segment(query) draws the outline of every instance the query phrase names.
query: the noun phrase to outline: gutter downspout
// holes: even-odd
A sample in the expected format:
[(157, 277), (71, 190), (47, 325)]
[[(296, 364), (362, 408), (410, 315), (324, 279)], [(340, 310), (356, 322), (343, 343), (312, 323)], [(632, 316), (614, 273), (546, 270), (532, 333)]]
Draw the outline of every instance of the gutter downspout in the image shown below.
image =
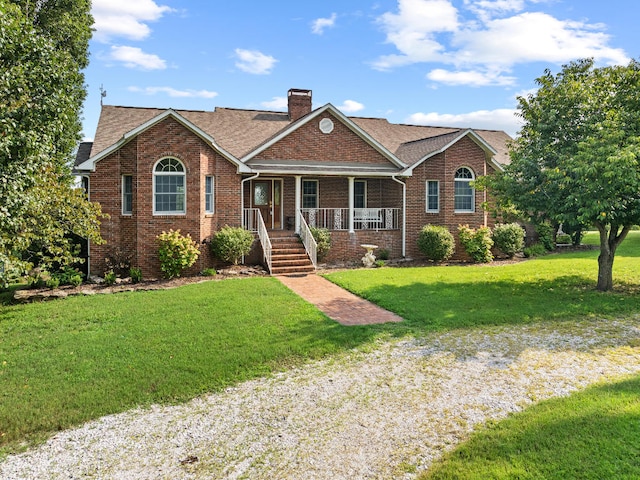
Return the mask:
[(402, 257), (405, 258), (406, 256), (406, 183), (401, 181), (397, 179), (395, 175), (390, 178), (396, 182), (402, 185), (403, 190), (402, 199)]

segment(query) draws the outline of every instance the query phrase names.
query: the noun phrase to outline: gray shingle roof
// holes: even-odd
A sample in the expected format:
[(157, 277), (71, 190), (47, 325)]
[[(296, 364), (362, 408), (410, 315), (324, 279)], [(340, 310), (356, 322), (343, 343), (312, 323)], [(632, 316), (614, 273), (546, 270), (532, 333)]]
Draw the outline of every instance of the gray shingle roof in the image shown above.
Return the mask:
[[(291, 125), (288, 114), (284, 112), (222, 108), (218, 107), (213, 111), (177, 110), (175, 111), (213, 138), (218, 145), (239, 159), (243, 157)], [(353, 122), (407, 165), (411, 165), (428, 154), (444, 146), (462, 131), (458, 128), (436, 127), (388, 123), (387, 119), (375, 118), (349, 117)], [(103, 105), (94, 141), (92, 147), (85, 145), (79, 149), (76, 165), (80, 163), (79, 159), (87, 160), (87, 150), (92, 158), (116, 143), (127, 133), (166, 111), (167, 109), (127, 107)], [(512, 139), (504, 131), (473, 130), (497, 151), (496, 160), (506, 165), (509, 161), (507, 142)]]

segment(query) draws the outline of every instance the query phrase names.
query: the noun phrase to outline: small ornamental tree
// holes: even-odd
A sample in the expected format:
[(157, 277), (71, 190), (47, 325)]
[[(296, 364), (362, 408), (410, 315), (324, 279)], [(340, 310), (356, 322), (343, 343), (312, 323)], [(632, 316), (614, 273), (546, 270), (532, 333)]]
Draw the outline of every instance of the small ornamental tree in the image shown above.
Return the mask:
[(499, 224), (494, 227), (492, 234), (492, 240), (497, 248), (510, 258), (523, 249), (525, 233), (522, 227), (516, 223), (511, 223), (509, 224)]
[(159, 246), (158, 251), (160, 266), (164, 276), (167, 278), (179, 277), (184, 269), (191, 267), (196, 261), (200, 253), (195, 241), (191, 238), (189, 233), (185, 236), (181, 235), (179, 229), (174, 231), (172, 229), (168, 232), (163, 232), (156, 237)]
[(592, 225), (600, 232), (597, 290), (607, 291), (613, 288), (613, 264), (616, 250), (634, 224), (640, 223), (640, 63), (632, 61), (626, 66), (614, 66), (595, 68), (593, 59), (584, 59), (564, 66), (556, 76), (548, 70), (536, 80), (539, 87), (536, 92), (519, 98), (519, 114), (523, 121), (522, 129), (510, 148), (511, 163), (487, 183), (493, 195), (500, 203), (507, 200), (536, 223), (541, 219), (547, 219), (556, 224), (570, 225), (573, 231)]
[(231, 227), (226, 224), (221, 230), (214, 234), (211, 243), (211, 250), (214, 256), (226, 262), (232, 263), (234, 265), (238, 265), (243, 256), (249, 254), (254, 241), (254, 235), (246, 229), (239, 227)]
[(450, 258), (453, 254), (455, 250), (455, 241), (453, 236), (446, 227), (432, 225), (428, 224), (423, 227), (419, 234), (417, 242), (418, 247), (422, 254), (430, 260), (437, 262), (444, 261)]
[(487, 227), (481, 227), (475, 230), (466, 225), (460, 225), (458, 228), (460, 242), (466, 252), (475, 262), (482, 263), (487, 263), (493, 261), (493, 254), (490, 252), (493, 245), (493, 241), (491, 237), (491, 229)]

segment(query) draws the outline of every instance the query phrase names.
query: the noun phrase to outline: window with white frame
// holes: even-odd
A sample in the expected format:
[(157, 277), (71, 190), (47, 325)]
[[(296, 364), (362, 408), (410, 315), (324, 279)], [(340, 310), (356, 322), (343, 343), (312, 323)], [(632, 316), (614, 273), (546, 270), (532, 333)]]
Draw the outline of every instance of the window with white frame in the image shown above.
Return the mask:
[(306, 209), (311, 208), (313, 209), (318, 208), (318, 180), (302, 180), (302, 208)]
[(474, 174), (468, 167), (461, 167), (455, 172), (454, 189), (454, 209), (456, 213), (463, 213), (474, 212), (475, 202), (475, 195), (471, 183), (474, 179)]
[(367, 182), (362, 180), (354, 180), (354, 208), (366, 208), (367, 204)]
[(205, 213), (210, 214), (214, 213), (214, 176), (205, 176)]
[(131, 215), (133, 210), (133, 204), (132, 206), (133, 196), (133, 181), (132, 175), (122, 175), (122, 215)]
[(426, 212), (431, 213), (439, 213), (439, 180), (426, 180)]
[(182, 214), (186, 213), (186, 192), (185, 169), (183, 164), (178, 159), (168, 157), (161, 160), (157, 163), (154, 169), (154, 214), (170, 215), (175, 214)]

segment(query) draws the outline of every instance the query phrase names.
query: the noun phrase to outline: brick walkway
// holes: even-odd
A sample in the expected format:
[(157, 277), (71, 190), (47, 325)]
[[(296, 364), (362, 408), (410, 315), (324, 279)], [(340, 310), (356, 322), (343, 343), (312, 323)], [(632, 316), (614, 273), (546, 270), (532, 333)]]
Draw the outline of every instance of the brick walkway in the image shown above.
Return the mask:
[(344, 325), (365, 325), (392, 322), (400, 322), (404, 319), (341, 288), (316, 274), (282, 275), (276, 276), (282, 283), (305, 300), (315, 305), (330, 318)]

